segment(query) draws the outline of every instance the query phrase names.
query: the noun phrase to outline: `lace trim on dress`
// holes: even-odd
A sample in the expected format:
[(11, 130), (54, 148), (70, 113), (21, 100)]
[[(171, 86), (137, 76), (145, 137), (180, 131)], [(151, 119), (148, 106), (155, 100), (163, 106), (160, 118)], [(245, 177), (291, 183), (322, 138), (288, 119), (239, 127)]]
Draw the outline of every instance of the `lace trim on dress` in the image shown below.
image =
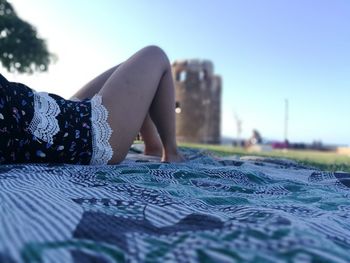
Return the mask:
[(109, 140), (113, 131), (107, 121), (108, 113), (107, 109), (102, 105), (102, 99), (101, 95), (95, 94), (91, 99), (91, 111), (92, 133), (92, 155), (91, 159), (90, 164), (93, 165), (107, 164), (110, 159), (111, 159), (113, 155), (113, 151), (111, 146)]
[(58, 133), (60, 129), (56, 116), (60, 113), (60, 109), (58, 104), (53, 98), (49, 96), (47, 92), (34, 92), (34, 115), (32, 120), (29, 125), (28, 129), (35, 137), (51, 144), (53, 144), (53, 136)]

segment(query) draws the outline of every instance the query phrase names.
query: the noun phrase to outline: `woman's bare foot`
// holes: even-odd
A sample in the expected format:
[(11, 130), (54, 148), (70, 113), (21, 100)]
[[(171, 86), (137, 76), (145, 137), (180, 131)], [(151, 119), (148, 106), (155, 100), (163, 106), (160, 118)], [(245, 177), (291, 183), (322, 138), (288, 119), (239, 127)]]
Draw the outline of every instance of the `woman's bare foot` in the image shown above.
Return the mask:
[(176, 151), (173, 153), (165, 152), (162, 157), (161, 160), (163, 162), (168, 162), (177, 163), (184, 162), (186, 159), (177, 151)]

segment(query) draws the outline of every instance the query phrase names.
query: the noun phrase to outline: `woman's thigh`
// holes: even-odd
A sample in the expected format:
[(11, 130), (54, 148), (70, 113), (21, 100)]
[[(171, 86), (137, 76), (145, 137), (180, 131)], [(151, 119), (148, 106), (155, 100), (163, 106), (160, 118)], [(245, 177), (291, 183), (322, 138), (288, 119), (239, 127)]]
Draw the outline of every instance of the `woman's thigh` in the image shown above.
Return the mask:
[(114, 154), (110, 163), (117, 163), (123, 160), (129, 148), (140, 129), (149, 109), (158, 87), (160, 80), (166, 69), (170, 70), (170, 64), (168, 59), (164, 52), (159, 48), (155, 46), (150, 46), (140, 50), (127, 60), (120, 65), (118, 69), (114, 71), (105, 83), (103, 87), (99, 92), (102, 97), (102, 102), (109, 112), (108, 121), (113, 131), (110, 141)]

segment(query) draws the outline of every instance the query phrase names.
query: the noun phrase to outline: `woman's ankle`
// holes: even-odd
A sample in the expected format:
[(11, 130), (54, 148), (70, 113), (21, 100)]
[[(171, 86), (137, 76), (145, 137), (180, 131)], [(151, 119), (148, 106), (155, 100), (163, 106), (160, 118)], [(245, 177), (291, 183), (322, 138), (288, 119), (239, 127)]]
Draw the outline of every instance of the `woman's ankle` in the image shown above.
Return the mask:
[(155, 145), (149, 146), (145, 145), (144, 152), (145, 155), (157, 156), (161, 157), (162, 155), (163, 149), (162, 151), (162, 146), (153, 146)]
[(183, 162), (185, 160), (181, 153), (179, 151), (177, 147), (173, 148), (164, 150), (162, 156), (161, 160), (164, 162)]
[(149, 141), (144, 141), (144, 154), (147, 155), (157, 156), (161, 157), (162, 155), (163, 150), (163, 146), (160, 140), (151, 140), (153, 141), (147, 140)]

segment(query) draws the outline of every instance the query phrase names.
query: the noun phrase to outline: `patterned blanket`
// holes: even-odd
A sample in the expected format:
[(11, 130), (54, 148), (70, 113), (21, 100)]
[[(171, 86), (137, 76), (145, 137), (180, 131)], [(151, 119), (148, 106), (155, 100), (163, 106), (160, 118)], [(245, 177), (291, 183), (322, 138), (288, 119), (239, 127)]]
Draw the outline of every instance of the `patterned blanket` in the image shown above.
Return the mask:
[(58, 165), (49, 164), (0, 165), (0, 262), (179, 262), (350, 262), (350, 174), (339, 172), (331, 173), (303, 166), (293, 161), (255, 157), (245, 158), (218, 158), (204, 152), (192, 149), (181, 149), (189, 161), (179, 164), (162, 163), (139, 154), (130, 155), (121, 165), (101, 166)]

